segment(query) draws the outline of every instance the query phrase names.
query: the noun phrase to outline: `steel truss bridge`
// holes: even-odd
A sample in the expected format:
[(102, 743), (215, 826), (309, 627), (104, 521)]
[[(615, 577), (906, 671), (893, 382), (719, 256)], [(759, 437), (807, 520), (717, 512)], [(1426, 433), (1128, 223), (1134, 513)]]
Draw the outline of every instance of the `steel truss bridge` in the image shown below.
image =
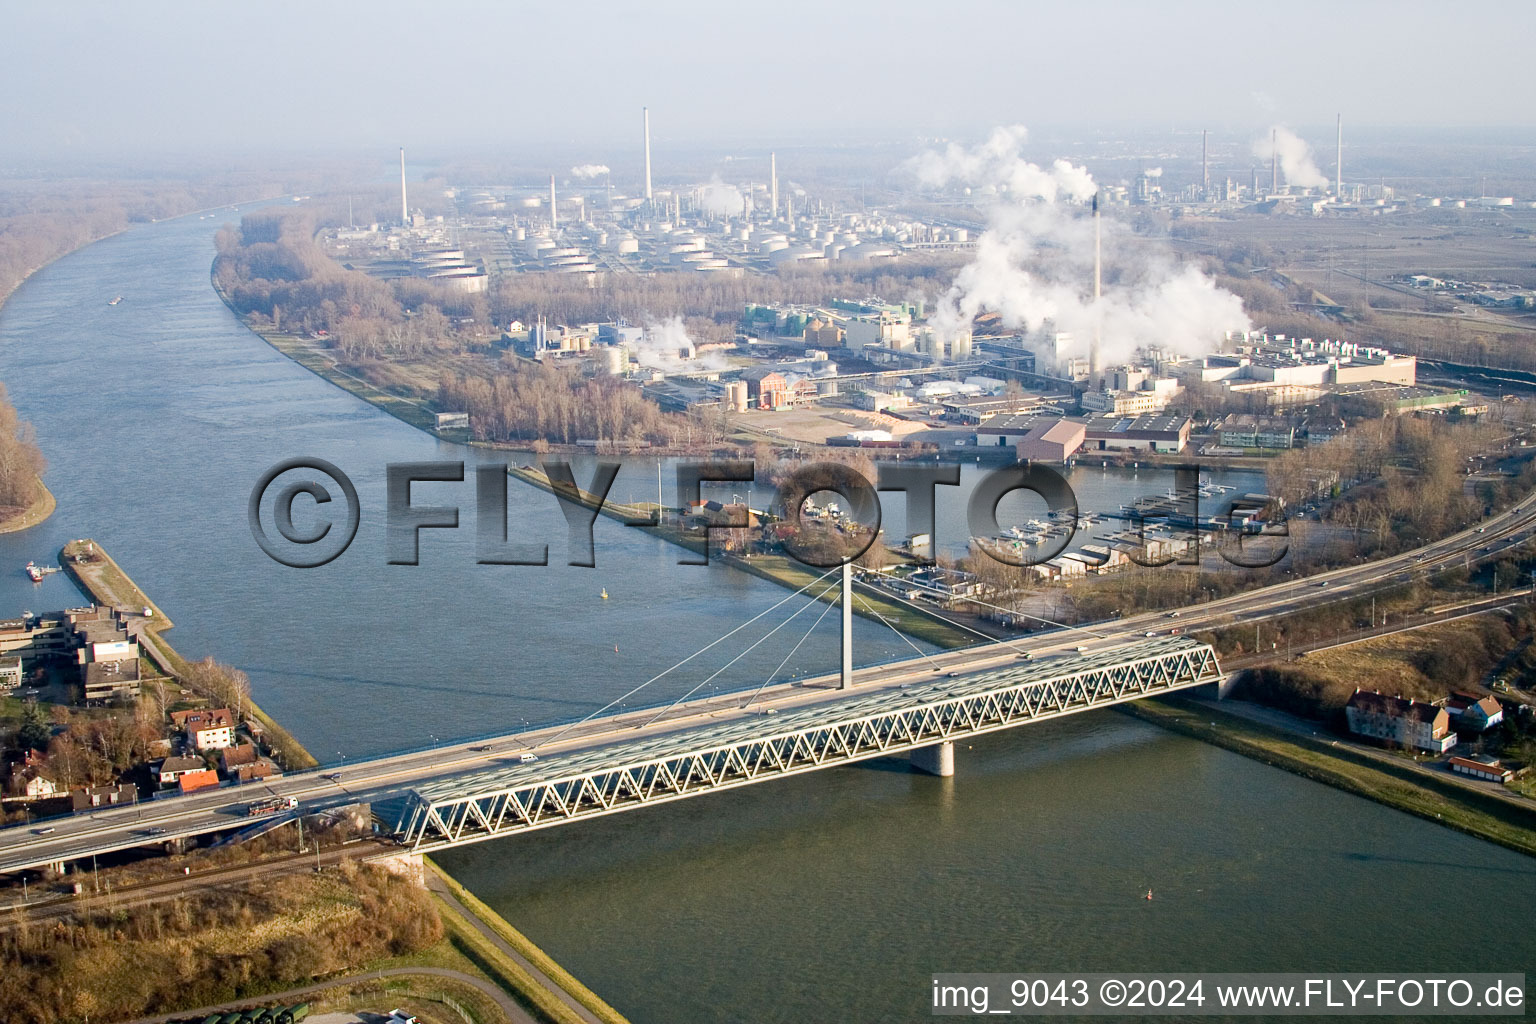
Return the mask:
[(936, 764), (952, 764), (952, 741), (1217, 681), (1221, 673), (1212, 647), (1183, 637), (1144, 641), (1114, 650), (1021, 661), (1009, 666), (922, 683), (867, 689), (796, 710), (758, 712), (734, 721), (691, 728), (652, 738), (619, 741), (538, 760), (439, 780), (411, 789), (397, 825), (397, 837), (413, 851), (426, 852), (540, 829), (893, 754), (912, 753), (915, 759), (940, 757)]

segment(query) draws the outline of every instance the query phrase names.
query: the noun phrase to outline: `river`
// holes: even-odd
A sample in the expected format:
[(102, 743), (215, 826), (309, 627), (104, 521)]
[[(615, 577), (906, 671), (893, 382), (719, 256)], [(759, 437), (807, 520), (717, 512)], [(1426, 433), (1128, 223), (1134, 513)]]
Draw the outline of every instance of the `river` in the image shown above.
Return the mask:
[[(1522, 970), (1534, 960), (1535, 861), (1108, 711), (980, 739), (958, 752), (958, 776), (947, 781), (911, 775), (893, 762), (842, 769), (461, 850), (442, 858), (456, 875), (636, 1022), (923, 1020), (927, 975), (938, 970)], [(598, 523), (595, 570), (565, 567), (564, 524), (550, 495), (512, 484), (512, 523), (550, 544), (551, 567), (479, 567), (473, 555), (473, 484), (418, 487), (417, 501), (462, 505), (464, 528), (424, 534), (420, 567), (387, 566), (382, 518), (384, 466), (391, 462), (489, 457), (421, 434), (290, 363), (237, 323), (209, 288), (212, 222), (190, 218), (136, 228), (57, 261), (22, 286), (0, 312), (0, 377), (43, 443), (59, 511), (41, 527), (0, 537), (0, 614), (65, 607), (81, 598), (61, 575), (34, 586), (19, 571), (79, 535), (98, 538), (177, 624), (168, 637), (188, 657), (211, 655), (249, 671), (257, 699), (325, 761), (585, 714), (785, 597), (786, 590), (728, 569), (678, 566), (679, 550), (606, 519)], [(246, 524), (250, 488), (271, 463), (298, 454), (328, 458), (356, 480), (364, 516), (355, 544), (323, 569), (288, 570), (260, 554)], [(793, 623), (714, 686), (760, 682), (804, 629)], [(878, 623), (858, 624), (860, 661), (887, 660), (911, 649)], [(827, 669), (835, 663), (835, 638), (818, 630), (783, 671)], [(654, 493), (654, 464), (636, 465), (613, 489), (616, 497)], [(641, 699), (669, 700), (708, 671), (658, 683)]]

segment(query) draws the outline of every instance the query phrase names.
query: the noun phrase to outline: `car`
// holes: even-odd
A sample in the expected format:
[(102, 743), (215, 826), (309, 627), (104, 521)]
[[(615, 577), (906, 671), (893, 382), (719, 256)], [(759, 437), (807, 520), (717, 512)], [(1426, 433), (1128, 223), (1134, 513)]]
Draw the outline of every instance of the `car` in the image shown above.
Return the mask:
[(1182, 632), (1181, 628), (1176, 627), (1170, 630), (1170, 635), (1178, 635)]
[(1326, 588), (1330, 585), (1330, 581), (1325, 580), (1321, 581), (1317, 584), (1320, 587)]
[(491, 750), (491, 746), (488, 744), (484, 744), (480, 745), (472, 746), (467, 749), (473, 752), (486, 752)]
[(1144, 636), (1148, 638), (1154, 637), (1157, 635), (1155, 631), (1146, 631)]
[(1167, 614), (1166, 618), (1179, 618), (1181, 614), (1179, 611), (1172, 611)]
[(1476, 532), (1480, 534), (1485, 532), (1486, 528), (1487, 527), (1479, 527)]
[(35, 835), (46, 835), (54, 832), (56, 827), (50, 826), (44, 826), (46, 827), (37, 828), (32, 830)]
[(525, 753), (519, 756), (519, 763), (530, 763), (538, 760), (538, 756), (531, 753)]
[(330, 781), (337, 782), (341, 780), (342, 776), (341, 772), (322, 773), (322, 778)]
[(1086, 645), (1078, 645), (1076, 648), (1077, 653), (1082, 654), (1087, 653), (1091, 649)]
[(162, 827), (150, 827), (142, 830), (142, 834), (150, 836), (161, 835), (165, 834), (167, 830)]

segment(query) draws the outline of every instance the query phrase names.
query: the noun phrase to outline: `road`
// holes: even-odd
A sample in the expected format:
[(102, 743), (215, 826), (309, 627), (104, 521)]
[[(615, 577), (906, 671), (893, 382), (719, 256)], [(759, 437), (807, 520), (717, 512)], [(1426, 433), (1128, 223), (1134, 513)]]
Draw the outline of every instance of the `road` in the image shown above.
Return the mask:
[[(398, 798), (417, 785), (478, 770), (507, 766), (532, 753), (541, 760), (588, 751), (620, 739), (637, 740), (718, 723), (724, 719), (831, 703), (850, 697), (837, 689), (834, 675), (768, 686), (746, 709), (740, 693), (690, 701), (662, 713), (649, 709), (605, 715), (577, 725), (556, 726), (351, 762), (342, 767), (293, 773), (258, 784), (219, 789), (58, 819), (39, 825), (0, 829), (0, 874), (238, 827), (246, 821), (246, 805), (268, 796), (294, 797), (307, 812), (358, 802)], [(1396, 556), (1271, 585), (1170, 612), (1148, 613), (859, 670), (854, 675), (856, 697), (933, 678), (934, 673), (966, 673), (1009, 665), (1024, 652), (1040, 657), (1084, 648), (1095, 654), (1134, 644), (1150, 634), (1166, 635), (1175, 627), (1184, 632), (1265, 621), (1327, 602), (1359, 597), (1468, 558), (1495, 557), (1529, 537), (1536, 526), (1536, 502), (1528, 497), (1514, 508), (1449, 537)]]

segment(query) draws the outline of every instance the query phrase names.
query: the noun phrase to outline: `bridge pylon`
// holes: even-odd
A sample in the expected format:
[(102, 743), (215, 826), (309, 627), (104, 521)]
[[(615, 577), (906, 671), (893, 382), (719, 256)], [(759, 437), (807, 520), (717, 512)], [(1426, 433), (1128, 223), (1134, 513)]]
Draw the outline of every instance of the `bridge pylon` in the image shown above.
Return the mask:
[(844, 561), (841, 567), (841, 672), (839, 689), (847, 690), (853, 687), (852, 594), (852, 567), (850, 562)]

